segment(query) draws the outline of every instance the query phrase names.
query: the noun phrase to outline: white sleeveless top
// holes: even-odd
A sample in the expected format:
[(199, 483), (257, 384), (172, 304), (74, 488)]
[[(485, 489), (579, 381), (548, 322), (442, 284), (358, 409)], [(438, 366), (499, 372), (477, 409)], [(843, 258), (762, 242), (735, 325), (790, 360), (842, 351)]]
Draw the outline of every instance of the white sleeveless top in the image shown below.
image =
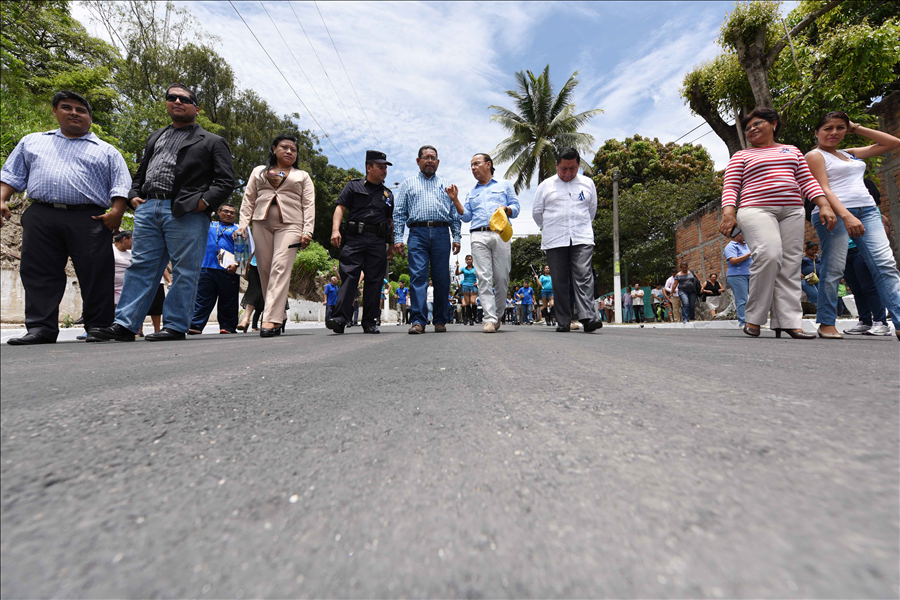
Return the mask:
[[(875, 201), (865, 186), (864, 179), (866, 168), (865, 161), (855, 158), (843, 149), (837, 151), (849, 160), (842, 160), (829, 153), (817, 148), (813, 150), (818, 152), (824, 157), (829, 186), (832, 191), (846, 208), (856, 208), (868, 206), (876, 206)], [(812, 214), (816, 215), (820, 212), (817, 205)]]

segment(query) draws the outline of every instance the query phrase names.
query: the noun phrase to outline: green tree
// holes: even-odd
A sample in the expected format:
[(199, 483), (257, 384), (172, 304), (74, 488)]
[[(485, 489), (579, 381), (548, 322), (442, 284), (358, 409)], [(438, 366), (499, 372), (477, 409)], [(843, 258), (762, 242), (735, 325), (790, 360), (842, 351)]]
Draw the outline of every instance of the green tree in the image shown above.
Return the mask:
[(514, 239), (511, 245), (511, 257), (512, 267), (510, 273), (510, 285), (519, 284), (526, 279), (531, 280), (535, 272), (540, 273), (546, 261), (541, 245), (542, 236), (538, 235), (531, 235)]
[(607, 140), (594, 156), (592, 163), (595, 173), (593, 178), (597, 187), (600, 206), (611, 207), (612, 195), (612, 176), (614, 169), (618, 169), (620, 177), (619, 186), (620, 193), (636, 185), (646, 184), (655, 180), (663, 180), (675, 183), (684, 183), (696, 176), (714, 171), (714, 163), (705, 147), (688, 144), (681, 145), (670, 142), (663, 145), (657, 138), (651, 139), (636, 134), (622, 141), (613, 139)]
[[(501, 142), (491, 154), (497, 163), (512, 162), (504, 177), (513, 180), (516, 192), (530, 188), (533, 176), (537, 173), (538, 183), (555, 174), (556, 153), (561, 149), (572, 146), (584, 154), (588, 153), (593, 142), (592, 136), (579, 131), (591, 118), (603, 110), (595, 109), (576, 114), (572, 99), (574, 88), (578, 85), (577, 70), (554, 96), (548, 64), (541, 74), (536, 76), (530, 71), (516, 72), (517, 89), (505, 92), (516, 102), (513, 110), (494, 105), (488, 107), (496, 112), (490, 119), (499, 123), (510, 132), (510, 136)], [(587, 173), (590, 168), (588, 161), (582, 160), (582, 166)]]
[(714, 60), (695, 68), (684, 77), (682, 95), (693, 111), (704, 119), (725, 143), (731, 155), (740, 150), (744, 142), (736, 127), (727, 122), (738, 120), (756, 106), (773, 107), (781, 113), (783, 130), (780, 140), (807, 150), (812, 144), (811, 129), (818, 117), (830, 110), (845, 110), (855, 120), (867, 123), (873, 120), (863, 112), (875, 99), (900, 88), (900, 21), (893, 3), (876, 0), (841, 1), (804, 0), (780, 22), (780, 2), (764, 1), (738, 4), (723, 22), (719, 40), (724, 52)]

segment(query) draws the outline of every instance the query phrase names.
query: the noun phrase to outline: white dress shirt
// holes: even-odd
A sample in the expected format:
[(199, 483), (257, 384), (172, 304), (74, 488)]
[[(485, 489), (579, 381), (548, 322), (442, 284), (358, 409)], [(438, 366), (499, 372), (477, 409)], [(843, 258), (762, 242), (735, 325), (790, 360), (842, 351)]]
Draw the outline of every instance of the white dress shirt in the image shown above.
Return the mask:
[(556, 175), (543, 181), (539, 186), (535, 194), (533, 208), (533, 219), (542, 230), (542, 250), (573, 245), (593, 245), (594, 241), (592, 222), (596, 214), (598, 203), (596, 189), (592, 180), (585, 176), (578, 174), (570, 182), (564, 182)]

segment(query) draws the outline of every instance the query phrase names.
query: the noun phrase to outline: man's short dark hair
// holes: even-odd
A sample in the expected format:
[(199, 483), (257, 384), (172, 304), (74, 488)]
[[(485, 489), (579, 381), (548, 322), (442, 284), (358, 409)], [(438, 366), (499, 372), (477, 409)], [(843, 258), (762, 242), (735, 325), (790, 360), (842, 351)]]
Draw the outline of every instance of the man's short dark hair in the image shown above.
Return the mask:
[(491, 172), (492, 176), (495, 172), (495, 171), (492, 158), (486, 153), (476, 153), (473, 157), (474, 159), (474, 156), (482, 156), (484, 160), (484, 161), (492, 163), (491, 164)]
[(237, 209), (234, 204), (230, 202), (226, 202), (219, 206), (217, 210), (218, 211), (224, 208), (230, 208), (236, 211), (237, 213)]
[(172, 88), (180, 88), (188, 92), (189, 96), (195, 105), (198, 105), (197, 97), (194, 91), (189, 87), (182, 83), (176, 82), (170, 84), (166, 89), (167, 96)]
[(419, 148), (417, 158), (421, 159), (424, 151), (427, 150), (433, 150), (435, 153), (436, 157), (438, 156), (438, 152), (436, 148), (433, 146), (429, 145), (425, 145)]
[(577, 150), (574, 148), (569, 147), (561, 150), (558, 155), (556, 161), (557, 165), (564, 160), (574, 160), (580, 164), (580, 156)]
[(52, 100), (52, 108), (57, 108), (59, 103), (64, 100), (75, 100), (84, 105), (87, 110), (89, 115), (93, 118), (92, 108), (88, 100), (82, 96), (72, 91), (63, 90), (56, 93)]

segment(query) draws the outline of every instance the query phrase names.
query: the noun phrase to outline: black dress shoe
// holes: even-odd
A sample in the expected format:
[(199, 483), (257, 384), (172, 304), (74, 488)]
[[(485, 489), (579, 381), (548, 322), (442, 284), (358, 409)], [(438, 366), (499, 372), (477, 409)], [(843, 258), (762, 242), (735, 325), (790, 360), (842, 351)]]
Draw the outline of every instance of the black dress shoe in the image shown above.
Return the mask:
[(570, 326), (563, 326), (559, 325), (561, 326), (557, 326), (555, 331), (558, 332), (569, 332), (571, 331)]
[(35, 333), (29, 333), (19, 338), (13, 338), (6, 341), (10, 345), (28, 345), (51, 344), (55, 343), (55, 340), (51, 340)]
[(273, 337), (280, 335), (281, 331), (280, 325), (279, 327), (268, 329), (270, 328), (261, 327), (259, 331), (260, 331), (260, 337), (264, 338), (268, 338)]
[(363, 326), (363, 333), (368, 334), (380, 334), (380, 329), (379, 331), (378, 327), (373, 325), (374, 326)]
[(602, 321), (597, 320), (585, 319), (580, 320), (584, 328), (585, 333), (589, 333), (601, 328), (603, 325)]
[(91, 328), (85, 335), (84, 341), (88, 343), (97, 342), (101, 342), (110, 341), (103, 338), (94, 335), (95, 328)]
[(185, 332), (180, 332), (166, 328), (162, 328), (160, 331), (146, 335), (145, 340), (150, 342), (161, 341), (167, 341), (184, 340), (186, 336)]
[(328, 319), (325, 324), (327, 329), (334, 331), (336, 333), (344, 333), (345, 323), (338, 319)]
[(108, 340), (128, 342), (134, 342), (136, 334), (127, 329), (123, 326), (117, 323), (107, 327), (95, 328), (90, 330), (90, 335), (101, 340)]

